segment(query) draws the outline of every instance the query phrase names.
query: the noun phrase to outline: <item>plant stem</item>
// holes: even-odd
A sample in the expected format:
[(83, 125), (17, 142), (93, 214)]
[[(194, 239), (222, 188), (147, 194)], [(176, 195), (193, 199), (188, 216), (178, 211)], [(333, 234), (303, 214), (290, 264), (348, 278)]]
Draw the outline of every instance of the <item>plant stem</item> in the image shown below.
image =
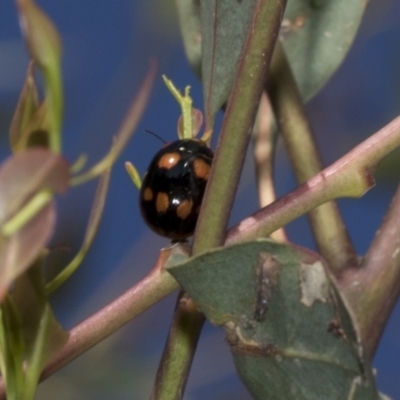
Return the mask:
[(162, 75), (165, 84), (178, 103), (181, 109), (182, 120), (183, 128), (183, 133), (179, 133), (179, 139), (190, 139), (194, 137), (193, 133), (192, 114), (192, 100), (190, 96), (190, 86), (186, 86), (183, 95), (180, 92), (174, 85), (173, 82), (164, 75)]
[(259, 237), (266, 237), (276, 230), (316, 207), (328, 201), (342, 197), (360, 197), (374, 185), (372, 171), (380, 160), (400, 145), (400, 116), (388, 124), (324, 170), (300, 186), (274, 202), (270, 205), (258, 211), (251, 216), (243, 220), (231, 229), (225, 244), (234, 243)]
[[(213, 164), (196, 229), (193, 247), (193, 255), (224, 244), (227, 225), (250, 137), (263, 87), (263, 82), (271, 59), (286, 1), (258, 0), (255, 6), (252, 23), (249, 28), (242, 56), (240, 60), (234, 85), (229, 99)], [(154, 387), (152, 400), (177, 400), (182, 398), (199, 336), (205, 319), (196, 308), (186, 309), (186, 302), (178, 304), (164, 351)], [(193, 337), (188, 339), (187, 332)]]
[[(254, 156), (256, 168), (256, 176), (258, 191), (259, 204), (261, 208), (270, 204), (276, 199), (273, 176), (273, 168), (276, 143), (276, 131), (273, 127), (273, 115), (271, 105), (265, 92), (264, 92), (261, 98), (257, 119), (255, 126), (254, 143)], [(271, 239), (281, 242), (287, 242), (288, 240), (286, 233), (283, 227), (270, 234)]]
[(222, 244), (226, 234), (226, 229), (240, 176), (249, 139), (249, 135), (253, 127), (257, 110), (263, 87), (263, 81), (269, 66), (286, 3), (285, 0), (278, 1), (258, 0), (255, 11), (238, 69), (235, 81), (228, 103), (212, 168), (196, 230), (195, 240), (193, 246), (193, 255)]
[[(271, 65), (271, 71), (268, 81), (268, 92), (275, 115), (277, 123), (285, 145), (298, 183), (302, 184), (322, 170), (323, 164), (308, 121), (300, 94), (282, 46), (278, 43), (275, 50)], [(324, 204), (310, 211), (308, 216), (316, 243), (319, 251), (328, 262), (329, 266), (334, 274), (340, 272), (344, 267), (355, 264), (357, 259), (356, 253), (343, 221), (336, 203), (331, 201)]]
[(1, 230), (3, 235), (7, 237), (11, 236), (21, 229), (35, 217), (53, 198), (53, 193), (49, 190), (42, 190), (33, 196), (25, 206), (16, 214), (8, 221), (4, 224)]
[(120, 297), (99, 311), (71, 330), (69, 339), (66, 345), (48, 365), (40, 378), (43, 379), (70, 362), (85, 351), (89, 349), (120, 328), (135, 317), (166, 296), (176, 290), (179, 286), (172, 276), (161, 268), (169, 254), (169, 251), (162, 251), (155, 267), (146, 277)]
[[(179, 393), (183, 395), (200, 334), (205, 318), (197, 309), (193, 302), (186, 295), (181, 292), (173, 318), (166, 344), (157, 374), (151, 400), (171, 398), (177, 398), (175, 394)], [(179, 362), (179, 367), (170, 367), (171, 357), (173, 362)]]
[(341, 291), (350, 302), (357, 319), (358, 327), (366, 350), (371, 359), (374, 355), (381, 336), (393, 309), (400, 295), (400, 186), (399, 186), (384, 220), (359, 268), (352, 268), (345, 270), (338, 280), (338, 285)]

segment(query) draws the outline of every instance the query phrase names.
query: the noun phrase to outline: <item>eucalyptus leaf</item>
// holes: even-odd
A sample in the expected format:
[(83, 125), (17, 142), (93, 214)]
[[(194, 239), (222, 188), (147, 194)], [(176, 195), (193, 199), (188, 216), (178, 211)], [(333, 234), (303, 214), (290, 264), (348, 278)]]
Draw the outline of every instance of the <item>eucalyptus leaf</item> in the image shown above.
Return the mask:
[[(369, 0), (290, 0), (286, 8), (280, 34), (280, 36), (304, 101), (310, 99), (324, 86), (343, 61), (353, 42)], [(249, 24), (254, 4), (252, 0), (239, 2), (219, 1), (202, 1), (200, 13), (197, 0), (176, 0), (181, 31), (188, 61), (198, 76), (201, 68), (207, 120), (213, 116), (228, 98), (235, 74), (238, 59), (240, 55)]]
[(47, 106), (47, 116), (49, 123), (49, 134), (50, 148), (56, 153), (60, 152), (61, 146), (61, 129), (63, 109), (63, 91), (61, 75), (61, 41), (55, 25), (42, 9), (32, 0), (17, 0), (16, 2), (18, 7), (20, 23), (31, 56), (41, 70), (42, 71), (45, 84), (45, 94)]
[(282, 24), (280, 36), (299, 88), (304, 100), (310, 99), (323, 87), (342, 62), (353, 42), (369, 0), (290, 0), (287, 6)]
[(324, 261), (316, 254), (298, 247), (273, 242), (266, 239), (258, 240), (213, 250), (193, 258), (181, 264), (165, 266), (169, 272), (174, 276), (211, 323), (225, 327), (238, 372), (255, 399), (316, 400), (326, 399), (339, 400), (348, 399), (379, 400), (371, 368), (358, 337), (350, 312), (325, 271)]
[(200, 10), (200, 6), (198, 0), (175, 0), (175, 3), (178, 15), (181, 33), (186, 54), (188, 61), (197, 76), (201, 78), (201, 33)]
[(205, 104), (205, 116), (207, 128), (213, 126), (215, 115), (228, 98), (233, 84), (239, 59), (247, 33), (255, 8), (256, 0), (245, 0), (233, 2), (229, 0), (208, 0), (200, 2), (201, 8), (202, 79), (203, 83), (203, 92)]

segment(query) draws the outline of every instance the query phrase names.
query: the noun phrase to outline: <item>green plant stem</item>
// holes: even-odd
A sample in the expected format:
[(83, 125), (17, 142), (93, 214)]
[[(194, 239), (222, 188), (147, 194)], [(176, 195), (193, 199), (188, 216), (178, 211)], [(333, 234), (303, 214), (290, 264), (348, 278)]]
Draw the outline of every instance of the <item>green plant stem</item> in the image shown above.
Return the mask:
[(2, 226), (2, 234), (7, 237), (11, 236), (21, 229), (30, 221), (51, 201), (53, 197), (53, 193), (48, 190), (42, 190), (33, 196), (32, 198), (21, 210)]
[(36, 392), (39, 378), (42, 366), (42, 359), (45, 352), (49, 337), (47, 333), (50, 331), (52, 313), (50, 305), (47, 303), (43, 308), (40, 324), (38, 324), (38, 329), (36, 333), (35, 343), (34, 344), (33, 349), (30, 353), (27, 360), (29, 367), (25, 369), (25, 378), (23, 388), (23, 400), (33, 400)]
[[(192, 362), (205, 318), (197, 309), (188, 296), (181, 292), (178, 300), (169, 334), (157, 374), (151, 400), (176, 398), (178, 392), (181, 398), (184, 392)], [(179, 368), (171, 367), (171, 355), (173, 358), (172, 362), (179, 361)]]
[(379, 341), (392, 311), (400, 295), (400, 185), (388, 211), (360, 267), (345, 270), (338, 280), (338, 284), (341, 291), (349, 301), (356, 316), (359, 330), (366, 350), (372, 360), (376, 351)]
[(61, 130), (63, 115), (63, 93), (61, 73), (61, 61), (59, 57), (54, 57), (51, 67), (50, 67), (43, 71), (46, 83), (46, 96), (48, 107), (48, 117), (50, 126), (49, 139), (50, 148), (54, 153), (61, 153)]
[(182, 120), (183, 126), (183, 134), (179, 139), (189, 139), (193, 138), (192, 109), (192, 100), (190, 96), (190, 86), (185, 87), (184, 95), (182, 95), (178, 89), (174, 86), (173, 82), (163, 75), (163, 79), (165, 84), (178, 103), (181, 109)]
[[(286, 148), (298, 183), (302, 184), (322, 170), (323, 164), (308, 121), (300, 94), (282, 46), (278, 43), (275, 50), (271, 65), (271, 70), (268, 80), (267, 88), (278, 126)], [(308, 212), (308, 216), (316, 243), (319, 251), (327, 261), (333, 273), (337, 274), (346, 266), (356, 264), (357, 256), (336, 203), (328, 202)]]
[[(259, 207), (264, 207), (272, 203), (276, 198), (273, 178), (274, 156), (276, 144), (276, 131), (273, 127), (273, 115), (270, 103), (265, 91), (261, 98), (257, 119), (254, 132), (254, 155), (256, 170), (256, 178), (258, 189)], [(272, 239), (281, 242), (287, 242), (288, 238), (283, 227), (269, 235)]]
[[(250, 137), (263, 87), (262, 83), (271, 59), (286, 1), (259, 0), (255, 6), (253, 20), (249, 30), (233, 88), (229, 99), (208, 185), (197, 225), (193, 247), (193, 254), (197, 254), (211, 248), (222, 245), (225, 239), (227, 225)], [(152, 400), (176, 400), (182, 398), (199, 336), (205, 319), (197, 309), (188, 310), (179, 310), (182, 306), (178, 305), (156, 379)], [(193, 337), (188, 340), (187, 331)], [(173, 351), (179, 349), (178, 353)]]
[(256, 5), (256, 11), (246, 41), (233, 88), (229, 99), (211, 172), (197, 226), (193, 250), (193, 255), (224, 243), (226, 229), (240, 176), (249, 139), (249, 135), (253, 127), (258, 105), (263, 88), (262, 84), (270, 63), (286, 1), (279, 1), (259, 0)]

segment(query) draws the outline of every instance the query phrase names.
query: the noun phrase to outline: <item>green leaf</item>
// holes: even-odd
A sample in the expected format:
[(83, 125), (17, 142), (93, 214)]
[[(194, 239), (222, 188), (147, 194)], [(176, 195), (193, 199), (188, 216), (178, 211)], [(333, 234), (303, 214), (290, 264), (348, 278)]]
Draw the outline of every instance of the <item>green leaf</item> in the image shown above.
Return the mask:
[(301, 248), (277, 243), (264, 239), (214, 250), (195, 257), (182, 264), (165, 266), (178, 281), (210, 321), (225, 328), (238, 371), (255, 399), (291, 399), (318, 400), (323, 399), (338, 400), (349, 399), (371, 400), (379, 399), (370, 365), (366, 359), (349, 311), (325, 271), (324, 262), (318, 255)]
[(63, 113), (63, 91), (61, 73), (61, 41), (56, 28), (50, 19), (33, 0), (16, 0), (19, 11), (20, 24), (29, 50), (32, 57), (42, 71), (45, 83), (45, 95), (47, 107), (47, 116), (49, 124), (49, 132), (50, 148), (57, 153), (61, 151), (61, 129)]
[(34, 74), (34, 63), (30, 61), (27, 71), (24, 85), (20, 95), (10, 128), (9, 136), (11, 148), (15, 152), (26, 146), (21, 145), (23, 134), (39, 106), (39, 96)]
[(18, 212), (37, 192), (47, 189), (56, 192), (63, 192), (68, 188), (69, 174), (69, 167), (65, 159), (60, 156), (42, 148), (33, 148), (17, 154), (4, 161), (0, 167), (0, 223), (3, 224)]
[(228, 98), (231, 90), (236, 73), (237, 67), (249, 26), (254, 12), (255, 0), (245, 0), (233, 2), (229, 0), (210, 0), (206, 1), (201, 1), (201, 18), (202, 72), (203, 92), (205, 104), (205, 110), (206, 130), (213, 127), (215, 115)]
[(7, 399), (12, 400), (21, 399), (24, 384), (23, 381), (23, 359), (25, 348), (22, 335), (21, 322), (17, 311), (11, 299), (7, 297), (0, 307), (0, 344), (1, 374), (4, 378), (7, 394)]
[(200, 13), (200, 5), (198, 0), (175, 0), (183, 42), (188, 61), (197, 76), (201, 76), (201, 30)]
[[(342, 62), (353, 42), (369, 0), (290, 0), (286, 9), (280, 35), (303, 98), (307, 100), (314, 96), (327, 82)], [(181, 32), (187, 57), (196, 74), (200, 76), (201, 63), (204, 86), (204, 97), (209, 107), (206, 117), (208, 121), (227, 99), (232, 85), (237, 59), (240, 53), (251, 11), (248, 7), (252, 3), (244, 1), (233, 3), (228, 2), (226, 6), (223, 1), (201, 1), (201, 14), (196, 0), (176, 0)], [(229, 29), (232, 34), (228, 35)]]
[(34, 399), (33, 398), (39, 378), (44, 366), (51, 357), (63, 347), (68, 338), (68, 333), (64, 331), (55, 318), (47, 299), (44, 289), (44, 284), (41, 267), (41, 262), (39, 261), (23, 275), (18, 278), (13, 286), (12, 297), (21, 319), (22, 331), (26, 349), (25, 357), (26, 361), (24, 388), (24, 400)]
[(307, 100), (314, 96), (327, 82), (342, 62), (352, 44), (369, 0), (290, 0), (285, 12), (280, 35), (288, 58), (301, 93), (303, 98)]
[(55, 210), (54, 203), (50, 202), (16, 233), (9, 237), (4, 237), (0, 232), (0, 302), (2, 301), (9, 287), (15, 278), (22, 274), (40, 254), (52, 235), (55, 223)]
[[(20, 152), (6, 160), (1, 166), (0, 171), (0, 225), (2, 229), (0, 236), (0, 301), (4, 296), (11, 282), (27, 268), (37, 258), (51, 236), (55, 222), (55, 212), (54, 205), (51, 201), (51, 197), (44, 193), (44, 198), (50, 200), (32, 215), (27, 216), (24, 212), (43, 191), (58, 192), (64, 191), (68, 187), (69, 173), (68, 165), (63, 158), (45, 149), (36, 148)], [(15, 225), (19, 227), (11, 234), (5, 234), (5, 226)], [(26, 216), (22, 225), (20, 215)]]

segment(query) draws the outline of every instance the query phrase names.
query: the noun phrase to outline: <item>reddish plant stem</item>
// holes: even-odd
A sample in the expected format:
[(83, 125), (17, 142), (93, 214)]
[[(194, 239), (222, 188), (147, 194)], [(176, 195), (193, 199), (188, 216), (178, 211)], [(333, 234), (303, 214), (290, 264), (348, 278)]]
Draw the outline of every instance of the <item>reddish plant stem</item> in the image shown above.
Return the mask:
[[(156, 266), (146, 277), (123, 295), (71, 330), (71, 336), (62, 351), (55, 356), (45, 369), (41, 377), (42, 380), (80, 355), (118, 329), (130, 320), (178, 288), (176, 281), (162, 268), (165, 261), (168, 256), (167, 252), (162, 252)], [(268, 235), (268, 229), (277, 230), (269, 227), (275, 213), (279, 213), (281, 208), (288, 209), (297, 207), (304, 199), (304, 193), (322, 182), (326, 183), (333, 179), (335, 174), (346, 174), (346, 167), (351, 168), (354, 163), (362, 170), (369, 169), (388, 153), (400, 144), (400, 117), (398, 117), (329, 167), (303, 185), (266, 207), (257, 212), (229, 230), (225, 244), (231, 244), (256, 237), (260, 231), (260, 236)], [(399, 196), (397, 193), (385, 222), (373, 243), (358, 274), (360, 281), (369, 282), (364, 276), (374, 276), (370, 271), (377, 271), (375, 276), (379, 275), (379, 268), (383, 259), (394, 255), (395, 260), (399, 260), (399, 255), (395, 252), (398, 234), (398, 223), (395, 230), (391, 228), (395, 224), (400, 215)], [(396, 278), (390, 288), (391, 295), (386, 304), (381, 308), (388, 316), (393, 307), (393, 302), (398, 289), (400, 278)], [(343, 275), (339, 280), (341, 289), (354, 283), (354, 273), (351, 281), (345, 282), (347, 276)], [(374, 355), (374, 350), (381, 333), (374, 335), (375, 339), (369, 344), (370, 354)], [(4, 384), (0, 379), (0, 400), (5, 399)], [(386, 241), (392, 243), (388, 249), (384, 247)], [(359, 158), (365, 162), (356, 162)], [(323, 185), (319, 190), (323, 192)], [(301, 214), (292, 216), (295, 218)], [(396, 219), (391, 215), (397, 215)]]
[(366, 255), (359, 268), (346, 269), (338, 279), (338, 285), (341, 291), (350, 302), (352, 308), (356, 315), (359, 329), (366, 350), (372, 359), (380, 339), (392, 311), (400, 295), (400, 186), (399, 186), (381, 226), (378, 230), (374, 239)]
[(378, 162), (384, 157), (400, 145), (400, 117), (398, 117), (357, 146), (334, 163), (306, 182), (268, 206), (263, 208), (230, 229), (226, 244), (235, 243), (239, 241), (248, 240), (258, 237), (266, 237), (279, 228), (327, 201), (342, 197), (360, 197), (375, 184), (372, 172)]
[[(53, 358), (47, 365), (41, 375), (40, 380), (43, 380), (63, 367), (104, 339), (130, 321), (136, 316), (143, 312), (160, 300), (180, 287), (170, 274), (163, 269), (164, 264), (173, 249), (168, 249), (161, 252), (156, 264), (150, 273), (138, 283), (118, 298), (100, 310), (72, 329), (70, 331), (70, 336), (65, 346)], [(0, 400), (6, 399), (5, 392), (4, 381), (0, 380)]]

